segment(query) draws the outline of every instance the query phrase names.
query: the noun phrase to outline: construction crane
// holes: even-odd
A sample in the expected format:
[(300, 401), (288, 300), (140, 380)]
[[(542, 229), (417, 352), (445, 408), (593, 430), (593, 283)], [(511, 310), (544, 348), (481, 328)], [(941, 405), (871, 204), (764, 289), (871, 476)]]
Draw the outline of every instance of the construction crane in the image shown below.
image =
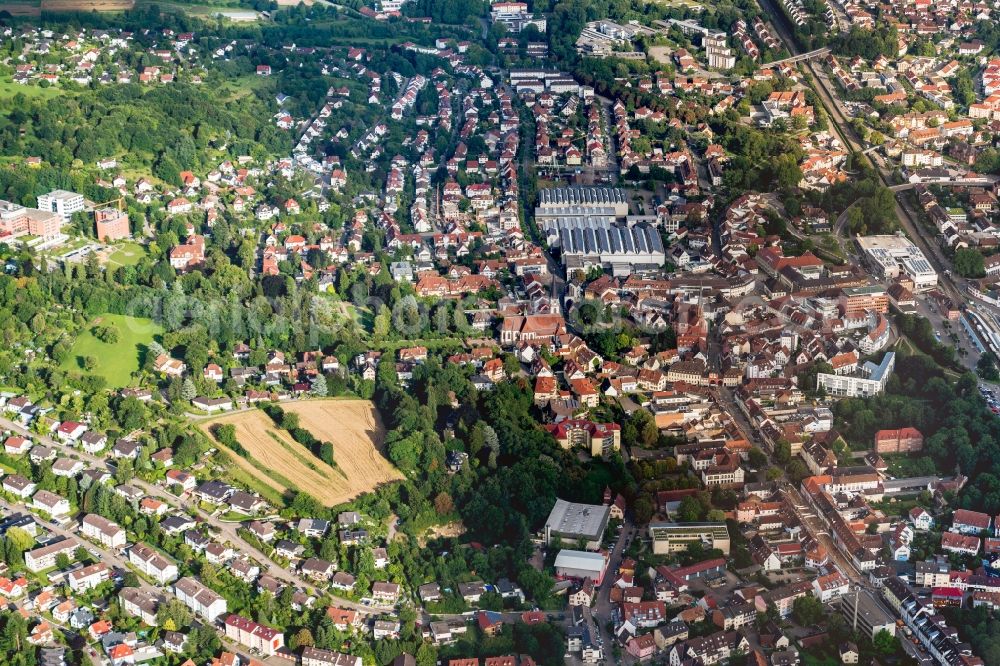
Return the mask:
[(125, 211), (125, 200), (124, 195), (115, 199), (111, 200), (107, 202), (94, 204), (93, 209), (96, 210), (108, 207), (112, 204), (114, 204), (118, 211)]

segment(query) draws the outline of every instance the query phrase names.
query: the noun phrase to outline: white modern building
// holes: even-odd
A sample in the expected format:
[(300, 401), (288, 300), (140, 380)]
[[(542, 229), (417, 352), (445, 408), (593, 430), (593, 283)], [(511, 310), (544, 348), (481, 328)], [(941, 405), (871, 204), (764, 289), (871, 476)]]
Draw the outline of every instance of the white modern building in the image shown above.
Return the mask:
[(73, 213), (84, 210), (85, 203), (82, 195), (70, 191), (62, 190), (54, 190), (46, 194), (37, 197), (37, 206), (39, 210), (56, 213), (65, 221), (69, 221)]
[(865, 256), (870, 269), (879, 277), (886, 280), (893, 280), (904, 274), (914, 281), (914, 291), (925, 291), (937, 286), (938, 276), (921, 250), (903, 235), (882, 235), (878, 236), (857, 237), (857, 244)]
[(865, 362), (857, 373), (844, 375), (821, 373), (817, 374), (817, 388), (823, 388), (828, 395), (839, 397), (864, 397), (876, 395), (882, 393), (894, 368), (895, 360), (895, 352), (887, 352), (880, 363), (876, 364), (870, 361)]

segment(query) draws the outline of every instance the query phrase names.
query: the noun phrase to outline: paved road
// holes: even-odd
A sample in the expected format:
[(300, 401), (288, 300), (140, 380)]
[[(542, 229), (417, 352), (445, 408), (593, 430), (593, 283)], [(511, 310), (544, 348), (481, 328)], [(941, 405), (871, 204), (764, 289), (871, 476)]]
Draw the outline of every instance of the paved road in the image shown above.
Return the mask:
[(605, 660), (609, 659), (608, 651), (610, 650), (615, 637), (607, 630), (607, 625), (611, 619), (612, 605), (610, 599), (610, 593), (614, 580), (615, 574), (623, 558), (626, 542), (630, 544), (637, 534), (637, 528), (626, 518), (615, 547), (610, 554), (606, 574), (598, 591), (596, 602), (590, 611), (593, 619), (594, 628), (598, 632), (595, 637), (599, 635), (602, 640), (605, 653)]

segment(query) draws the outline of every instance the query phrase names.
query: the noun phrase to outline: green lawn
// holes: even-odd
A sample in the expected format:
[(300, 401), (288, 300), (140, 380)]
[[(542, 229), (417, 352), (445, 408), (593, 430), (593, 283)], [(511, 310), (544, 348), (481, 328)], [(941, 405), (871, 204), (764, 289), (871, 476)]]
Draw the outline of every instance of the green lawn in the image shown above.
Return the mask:
[(147, 253), (146, 249), (141, 245), (136, 243), (128, 242), (115, 246), (116, 250), (111, 254), (108, 260), (108, 264), (114, 267), (136, 265)]
[(37, 98), (49, 99), (68, 93), (58, 86), (51, 86), (46, 89), (34, 84), (24, 85), (20, 84), (16, 84), (12, 81), (0, 81), (0, 99), (12, 98), (19, 93), (30, 99)]
[(273, 85), (273, 81), (268, 77), (258, 76), (254, 74), (233, 79), (226, 82), (222, 88), (222, 93), (226, 95), (227, 101), (232, 102), (252, 94), (256, 90), (269, 85)]
[(214, 16), (220, 12), (233, 11), (255, 12), (259, 21), (260, 14), (249, 7), (241, 6), (238, 1), (222, 2), (186, 2), (182, 0), (136, 0), (136, 7), (145, 6), (155, 4), (167, 11), (175, 13), (181, 12), (192, 16), (205, 17)]
[[(141, 360), (148, 344), (162, 334), (162, 328), (150, 320), (146, 319), (114, 314), (106, 314), (89, 321), (86, 330), (81, 333), (74, 342), (69, 358), (63, 363), (63, 367), (69, 370), (82, 371), (85, 357), (91, 356), (98, 360), (94, 373), (104, 377), (112, 387), (118, 388), (128, 385), (132, 373), (139, 369)], [(93, 329), (97, 324), (112, 325), (118, 330), (119, 342), (112, 344), (102, 342), (94, 336)]]

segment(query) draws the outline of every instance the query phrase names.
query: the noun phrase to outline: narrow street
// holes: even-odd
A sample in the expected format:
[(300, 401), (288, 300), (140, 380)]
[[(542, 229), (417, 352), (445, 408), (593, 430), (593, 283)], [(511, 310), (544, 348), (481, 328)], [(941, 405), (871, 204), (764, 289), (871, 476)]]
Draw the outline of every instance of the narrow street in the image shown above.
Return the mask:
[(627, 543), (631, 544), (637, 533), (637, 529), (630, 520), (626, 519), (619, 536), (615, 547), (610, 554), (606, 574), (597, 593), (597, 599), (590, 613), (592, 617), (592, 632), (595, 627), (597, 633), (593, 634), (594, 638), (600, 637), (606, 660), (609, 658), (608, 651), (614, 643), (614, 637), (607, 627), (612, 619), (612, 605), (610, 599), (610, 594), (614, 579), (614, 575), (621, 563)]

